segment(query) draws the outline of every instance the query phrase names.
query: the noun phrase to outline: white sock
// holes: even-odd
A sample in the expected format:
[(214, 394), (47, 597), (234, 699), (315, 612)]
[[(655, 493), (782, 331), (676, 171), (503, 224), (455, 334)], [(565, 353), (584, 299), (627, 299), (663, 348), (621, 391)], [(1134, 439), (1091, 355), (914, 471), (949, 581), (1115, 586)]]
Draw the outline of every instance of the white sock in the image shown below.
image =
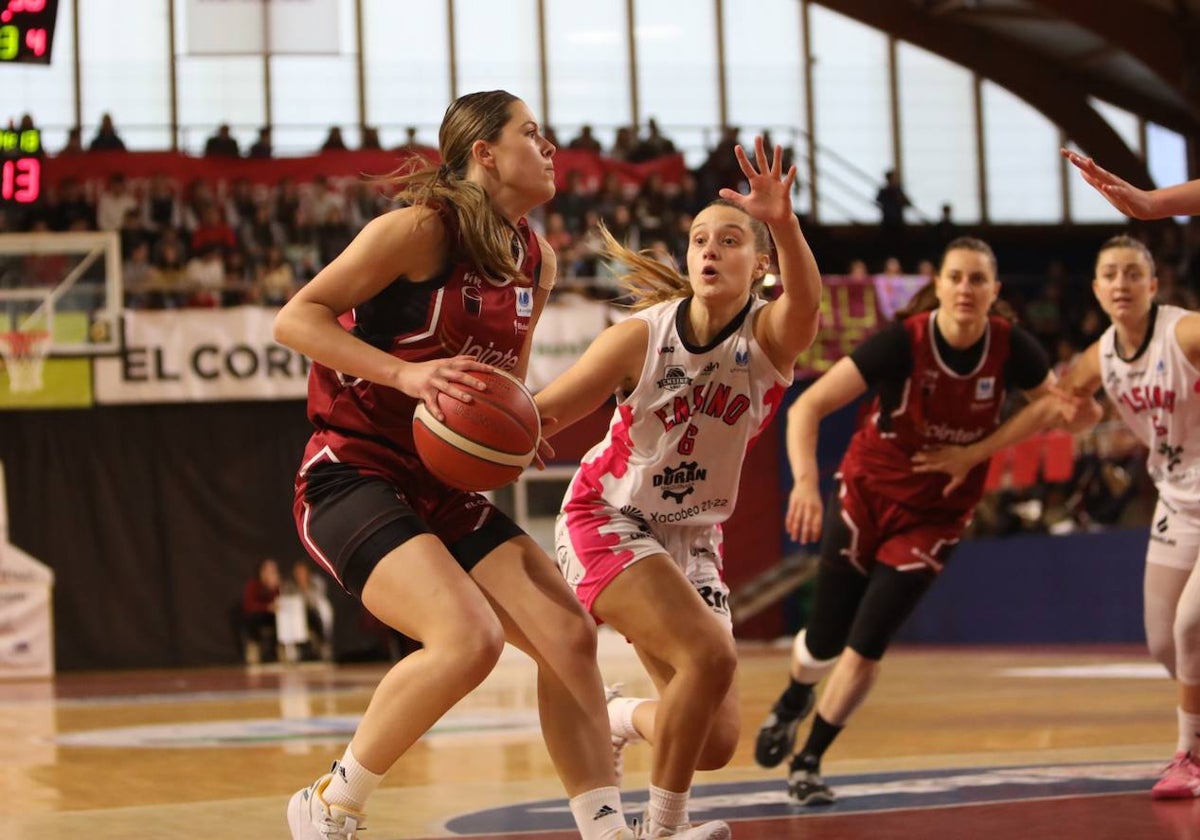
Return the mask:
[(1200, 755), (1200, 713), (1189, 713), (1177, 707), (1178, 731), (1178, 739), (1177, 752), (1189, 752), (1195, 757)]
[(622, 697), (611, 700), (608, 704), (611, 734), (625, 739), (628, 744), (644, 740), (634, 725), (633, 718), (634, 709), (644, 702), (648, 702), (648, 698), (626, 698)]
[(690, 794), (690, 790), (683, 792), (673, 792), (650, 785), (649, 789), (650, 795), (647, 814), (648, 824), (650, 834), (664, 828), (670, 830), (687, 825), (689, 821), (688, 812), (688, 802)]
[(358, 813), (364, 812), (366, 802), (384, 778), (383, 774), (375, 774), (361, 765), (353, 754), (352, 745), (348, 745), (343, 756), (334, 767), (332, 778), (323, 795), (325, 802), (329, 805), (336, 805), (344, 809)]
[(627, 829), (620, 799), (619, 789), (613, 785), (594, 789), (578, 795), (570, 799), (569, 804), (582, 840), (615, 840)]

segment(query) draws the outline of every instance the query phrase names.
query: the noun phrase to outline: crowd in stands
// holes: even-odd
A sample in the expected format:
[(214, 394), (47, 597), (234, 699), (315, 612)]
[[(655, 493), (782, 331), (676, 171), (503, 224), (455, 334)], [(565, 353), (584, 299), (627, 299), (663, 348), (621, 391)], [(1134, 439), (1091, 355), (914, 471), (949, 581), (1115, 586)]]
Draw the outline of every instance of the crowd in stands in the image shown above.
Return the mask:
[[(0, 230), (57, 231), (112, 230), (120, 234), (126, 304), (134, 308), (214, 307), (254, 303), (279, 306), (337, 255), (369, 220), (393, 207), (384, 185), (335, 168), (335, 153), (348, 150), (338, 127), (332, 127), (318, 152), (330, 155), (329, 175), (315, 170), (307, 182), (286, 178), (271, 186), (246, 179), (181, 183), (165, 175), (133, 179), (115, 173), (104, 179), (64, 179), (31, 209), (0, 211)], [(532, 221), (558, 253), (563, 286), (605, 297), (614, 295), (609, 268), (598, 261), (600, 223), (632, 247), (650, 250), (667, 262), (684, 258), (692, 218), (724, 187), (738, 188), (743, 178), (732, 150), (742, 139), (733, 127), (725, 129), (704, 163), (669, 184), (655, 171), (636, 184), (611, 172), (596, 183), (575, 169), (560, 173), (560, 187), (553, 201)], [(1080, 444), (1094, 452), (1121, 451), (1122, 476), (1083, 457), (1070, 487), (1044, 485), (999, 495), (995, 513), (981, 516), (981, 528), (998, 531), (1053, 526), (1055, 515), (1080, 525), (1114, 520), (1114, 511), (1138, 484), (1138, 453), (1128, 456), (1129, 445), (1104, 439)], [(1107, 326), (1092, 296), (1086, 266), (1071, 272), (1057, 259), (1041, 275), (1020, 283), (1006, 282), (1003, 294), (1021, 320), (1044, 344), (1053, 361), (1063, 366)], [(830, 265), (823, 254), (845, 252), (818, 239), (837, 236), (805, 225), (825, 272), (858, 276), (912, 274), (932, 276), (940, 250), (955, 236), (973, 232), (953, 222), (949, 205), (943, 205), (941, 218), (918, 229), (904, 223), (908, 198), (895, 174), (889, 171), (875, 199), (880, 209), (877, 265), (857, 258)], [(1131, 228), (1156, 255), (1160, 301), (1200, 309), (1200, 222), (1185, 227), (1172, 222)], [(564, 147), (636, 164), (677, 153), (652, 118), (642, 134), (623, 127), (605, 149), (586, 124)], [(221, 125), (204, 145), (205, 157), (268, 159), (274, 156), (270, 127), (261, 128), (254, 144), (243, 153), (227, 125)], [(126, 149), (111, 119), (107, 114), (85, 148), (76, 129), (59, 155)], [(403, 143), (389, 151), (429, 154), (434, 151), (410, 127)], [(381, 149), (378, 132), (368, 127), (362, 131), (362, 149)], [(788, 148), (784, 165), (791, 166), (792, 151)], [(27, 115), (20, 125), (34, 125)]]

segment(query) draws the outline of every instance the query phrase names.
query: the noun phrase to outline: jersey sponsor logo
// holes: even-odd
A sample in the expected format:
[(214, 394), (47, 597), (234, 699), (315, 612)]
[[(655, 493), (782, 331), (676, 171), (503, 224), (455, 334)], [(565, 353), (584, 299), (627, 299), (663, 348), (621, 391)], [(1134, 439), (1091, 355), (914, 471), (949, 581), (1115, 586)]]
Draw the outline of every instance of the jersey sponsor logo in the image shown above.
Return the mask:
[(658, 353), (660, 356), (670, 354), (676, 351), (676, 345), (665, 345), (658, 348)]
[(510, 371), (516, 368), (518, 355), (510, 350), (502, 351), (494, 347), (494, 342), (489, 341), (485, 347), (475, 339), (474, 335), (470, 335), (464, 341), (462, 346), (455, 355), (464, 355), (476, 358), (479, 362)]
[(671, 366), (666, 369), (664, 377), (658, 380), (657, 384), (660, 389), (667, 390), (678, 390), (691, 384), (692, 379), (687, 376), (684, 368), (676, 366)]
[(1176, 391), (1169, 389), (1165, 389), (1157, 385), (1152, 386), (1134, 386), (1119, 394), (1119, 400), (1135, 414), (1152, 409), (1162, 409), (1169, 413), (1173, 413), (1176, 401)]
[[(674, 397), (670, 405), (664, 405), (654, 412), (667, 431), (689, 421), (693, 416), (702, 415), (719, 418), (727, 425), (731, 426), (735, 424), (751, 405), (749, 397), (742, 393), (734, 394), (730, 385), (712, 382), (696, 384), (689, 394)], [(665, 380), (659, 380), (660, 388)]]
[(735, 351), (734, 358), (735, 364), (733, 369), (736, 371), (748, 369), (750, 361), (750, 351), (748, 347), (739, 346)]
[(519, 318), (527, 318), (531, 316), (533, 312), (533, 293), (532, 288), (526, 287), (517, 287), (515, 297), (516, 313)]
[(935, 392), (940, 373), (934, 369), (927, 369), (922, 371), (920, 388), (923, 396), (929, 397)]
[(707, 473), (706, 469), (699, 467), (696, 461), (682, 463), (676, 467), (664, 467), (660, 474), (653, 476), (652, 486), (661, 490), (663, 499), (673, 498), (681, 506), (686, 496), (695, 492), (695, 484), (706, 480)]
[(1163, 457), (1167, 462), (1167, 472), (1171, 472), (1182, 463), (1183, 446), (1172, 446), (1168, 443), (1164, 441), (1157, 446), (1157, 454)]
[(702, 371), (703, 376), (712, 373), (719, 369), (720, 365), (717, 361), (709, 361), (704, 367)]
[(995, 390), (995, 377), (982, 377), (976, 381), (974, 400), (978, 401), (989, 401), (993, 398)]
[(941, 443), (970, 444), (982, 438), (988, 430), (980, 428), (967, 429), (956, 427), (943, 423), (931, 423), (924, 426), (923, 435), (926, 439)]

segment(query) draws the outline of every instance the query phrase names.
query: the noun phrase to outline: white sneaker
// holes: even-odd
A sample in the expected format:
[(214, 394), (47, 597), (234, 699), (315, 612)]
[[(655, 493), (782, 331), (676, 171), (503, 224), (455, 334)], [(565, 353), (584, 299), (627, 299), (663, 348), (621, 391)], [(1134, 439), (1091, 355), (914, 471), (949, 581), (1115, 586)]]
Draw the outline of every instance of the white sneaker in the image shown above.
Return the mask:
[(326, 774), (309, 786), (295, 793), (288, 804), (287, 818), (293, 840), (354, 840), (357, 830), (363, 828), (364, 815), (335, 806), (328, 806), (321, 796), (331, 780), (331, 774)]
[[(620, 788), (623, 776), (623, 750), (628, 741), (625, 737), (611, 734), (611, 740), (613, 752), (613, 761), (616, 787)], [(610, 733), (616, 728), (616, 722), (613, 714), (612, 701), (622, 696), (623, 684), (619, 683), (611, 686), (605, 686), (605, 697), (609, 715)]]
[(647, 822), (637, 825), (636, 840), (660, 840), (660, 838), (673, 838), (673, 840), (730, 840), (732, 834), (728, 824), (723, 821), (710, 821), (697, 826), (678, 827), (674, 830), (662, 827), (650, 833)]

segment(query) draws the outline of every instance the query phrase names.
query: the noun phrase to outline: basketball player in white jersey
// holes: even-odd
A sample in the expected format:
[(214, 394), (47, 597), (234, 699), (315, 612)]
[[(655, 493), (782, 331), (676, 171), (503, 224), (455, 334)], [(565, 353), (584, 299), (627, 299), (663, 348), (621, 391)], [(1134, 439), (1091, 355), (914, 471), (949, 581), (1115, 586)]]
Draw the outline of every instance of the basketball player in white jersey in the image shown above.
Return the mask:
[[(542, 416), (558, 420), (557, 431), (588, 415), (616, 391), (618, 404), (605, 439), (588, 452), (568, 489), (556, 529), (558, 566), (586, 608), (630, 640), (659, 692), (659, 700), (613, 699), (609, 707), (615, 747), (643, 737), (654, 745), (649, 804), (639, 837), (728, 838), (731, 832), (723, 821), (690, 827), (687, 804), (694, 771), (725, 766), (738, 743), (739, 717), (734, 678), (737, 659), (723, 569), (721, 526), (735, 506), (742, 463), (749, 444), (764, 430), (792, 379), (794, 360), (816, 337), (821, 287), (818, 266), (801, 232), (790, 198), (796, 168), (781, 174), (781, 149), (776, 146), (771, 162), (759, 137), (753, 165), (739, 146), (735, 153), (751, 188), (748, 196), (723, 188), (720, 198), (697, 215), (690, 231), (686, 278), (674, 268), (628, 250), (607, 237), (609, 256), (631, 269), (624, 281), (637, 301), (633, 317), (607, 329), (569, 370), (536, 396)], [(783, 293), (770, 303), (753, 293), (769, 267), (771, 238), (776, 248)]]
[[(1157, 287), (1153, 258), (1144, 243), (1123, 234), (1103, 244), (1097, 259), (1092, 291), (1113, 323), (1064, 375), (1060, 387), (1078, 396), (1088, 397), (1102, 387), (1121, 417), (1148, 450), (1148, 472), (1160, 494), (1151, 527), (1144, 582), (1144, 619), (1149, 650), (1179, 685), (1178, 736), (1176, 754), (1151, 792), (1155, 798), (1200, 797), (1200, 570), (1200, 378), (1200, 313), (1153, 303)], [(921, 454), (919, 470), (938, 469), (959, 477), (969, 466), (1035, 431), (1056, 398), (1049, 396), (976, 445)]]

